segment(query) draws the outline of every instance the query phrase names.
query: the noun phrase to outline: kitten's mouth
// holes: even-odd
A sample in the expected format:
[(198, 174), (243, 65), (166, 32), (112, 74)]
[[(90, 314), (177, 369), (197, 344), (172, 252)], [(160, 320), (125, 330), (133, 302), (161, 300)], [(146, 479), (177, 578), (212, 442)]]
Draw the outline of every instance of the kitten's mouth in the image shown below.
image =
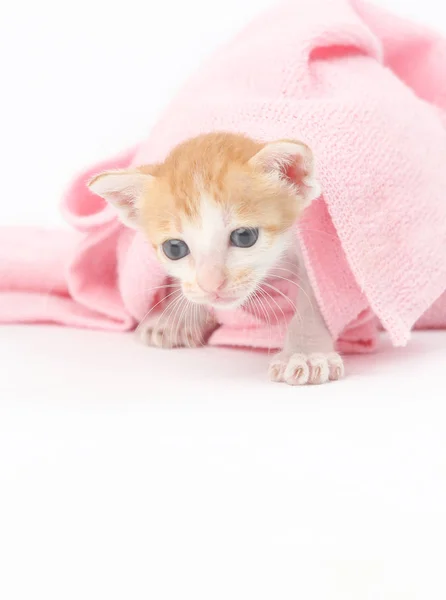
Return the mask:
[(205, 294), (189, 293), (185, 292), (185, 296), (191, 301), (198, 304), (211, 306), (216, 309), (235, 309), (240, 307), (244, 304), (251, 293), (250, 287), (242, 290), (238, 290), (237, 294), (223, 291)]
[(218, 309), (232, 309), (237, 307), (243, 304), (244, 300), (244, 296), (227, 296), (223, 295), (213, 294), (214, 295), (191, 298), (192, 301), (201, 304), (206, 304)]
[(235, 295), (214, 295), (214, 297), (207, 300), (214, 308), (225, 309), (235, 309), (239, 308), (243, 306), (249, 301), (255, 288), (251, 288), (247, 287), (246, 289), (242, 290), (239, 294)]
[(220, 296), (215, 294), (209, 298), (209, 302), (214, 306), (219, 307), (232, 307), (242, 302), (242, 298), (235, 296)]

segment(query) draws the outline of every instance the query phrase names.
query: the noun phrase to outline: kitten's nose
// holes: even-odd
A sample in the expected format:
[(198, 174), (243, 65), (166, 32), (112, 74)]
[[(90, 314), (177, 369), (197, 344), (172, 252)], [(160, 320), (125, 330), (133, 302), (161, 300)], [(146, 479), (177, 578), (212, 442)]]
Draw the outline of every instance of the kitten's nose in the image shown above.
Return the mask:
[(197, 282), (199, 286), (204, 292), (209, 293), (214, 293), (221, 289), (226, 282), (226, 278), (223, 270), (221, 267), (213, 265), (207, 265), (200, 268), (197, 273)]

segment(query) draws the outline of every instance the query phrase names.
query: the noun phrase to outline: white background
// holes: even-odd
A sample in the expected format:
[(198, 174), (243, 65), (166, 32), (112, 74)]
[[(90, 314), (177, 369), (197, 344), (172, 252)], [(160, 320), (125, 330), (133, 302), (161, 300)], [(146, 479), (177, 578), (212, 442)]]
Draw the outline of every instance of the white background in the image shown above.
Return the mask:
[[(347, 380), (326, 386), (298, 389), (268, 383), (265, 375), (268, 357), (261, 354), (221, 349), (167, 352), (144, 349), (131, 336), (40, 327), (5, 327), (0, 330), (0, 594), (2, 600), (226, 599), (381, 600), (445, 598), (446, 520), (446, 410), (445, 406), (446, 332), (419, 333), (407, 349), (384, 348), (378, 356), (349, 358)], [(198, 0), (53, 2), (9, 2), (0, 14), (0, 160), (1, 167), (0, 224), (62, 225), (57, 209), (58, 199), (71, 176), (83, 167), (131, 145), (146, 135), (162, 108), (199, 61), (272, 0), (208, 2)], [(383, 0), (379, 3), (420, 19), (446, 32), (446, 9), (441, 1)]]

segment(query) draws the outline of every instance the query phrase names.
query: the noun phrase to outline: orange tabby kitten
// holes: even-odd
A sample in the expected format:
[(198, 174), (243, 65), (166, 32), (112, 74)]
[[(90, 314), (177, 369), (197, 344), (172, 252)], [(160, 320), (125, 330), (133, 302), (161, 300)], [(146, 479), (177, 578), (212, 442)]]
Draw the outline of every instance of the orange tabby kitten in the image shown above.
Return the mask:
[[(342, 358), (334, 352), (332, 339), (326, 328), (304, 269), (294, 226), (297, 219), (307, 205), (321, 193), (314, 171), (312, 153), (305, 144), (285, 139), (264, 145), (238, 134), (212, 133), (188, 140), (175, 148), (162, 164), (101, 173), (89, 183), (90, 189), (111, 203), (124, 223), (145, 233), (170, 276), (177, 280), (194, 313), (193, 329), (188, 315), (183, 314), (180, 323), (174, 322), (168, 309), (161, 319), (150, 317), (140, 325), (144, 340), (151, 345), (170, 347), (201, 344), (216, 326), (207, 307), (234, 308), (246, 302), (273, 268), (285, 257), (289, 260), (292, 254), (300, 270), (301, 294), (298, 301), (298, 309), (289, 326), (284, 349), (274, 357), (270, 366), (270, 377), (290, 384), (321, 383), (343, 376)], [(197, 324), (197, 304), (201, 306)]]

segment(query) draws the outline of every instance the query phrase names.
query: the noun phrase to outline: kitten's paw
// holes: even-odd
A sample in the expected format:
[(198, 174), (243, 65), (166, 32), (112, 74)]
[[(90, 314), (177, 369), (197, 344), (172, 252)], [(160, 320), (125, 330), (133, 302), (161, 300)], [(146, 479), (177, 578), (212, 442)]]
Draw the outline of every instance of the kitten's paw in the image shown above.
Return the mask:
[(205, 325), (201, 326), (191, 326), (185, 323), (171, 325), (167, 322), (158, 323), (154, 320), (139, 324), (138, 331), (141, 341), (145, 344), (149, 346), (170, 349), (170, 348), (181, 347), (196, 348), (204, 345), (210, 330)]
[(290, 385), (321, 384), (331, 380), (337, 380), (343, 377), (344, 373), (344, 368), (343, 361), (340, 355), (334, 352), (327, 354), (321, 353), (305, 354), (297, 353), (289, 355), (278, 354), (272, 361), (269, 368), (269, 374), (272, 381), (280, 382), (284, 382)]
[(143, 324), (139, 329), (140, 338), (143, 343), (149, 346), (169, 349), (177, 347), (188, 347), (193, 348), (201, 346), (205, 343), (204, 333), (201, 329), (192, 330), (183, 325), (171, 326), (166, 326), (162, 324), (158, 326), (150, 324)]

